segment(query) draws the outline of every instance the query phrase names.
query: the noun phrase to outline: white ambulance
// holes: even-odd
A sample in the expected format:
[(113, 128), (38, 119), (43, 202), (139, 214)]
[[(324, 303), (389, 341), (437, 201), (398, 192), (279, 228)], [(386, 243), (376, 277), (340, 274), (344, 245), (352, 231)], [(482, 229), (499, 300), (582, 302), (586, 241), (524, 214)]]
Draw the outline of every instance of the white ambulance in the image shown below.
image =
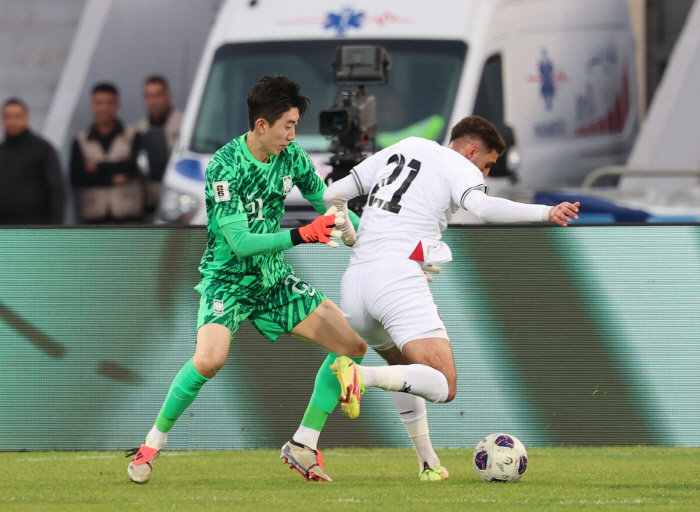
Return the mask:
[[(531, 191), (578, 185), (593, 168), (625, 163), (638, 127), (634, 39), (626, 0), (300, 0), (292, 3), (267, 0), (228, 0), (222, 7), (205, 48), (187, 104), (179, 143), (168, 165), (158, 216), (160, 222), (205, 224), (204, 172), (212, 153), (247, 129), (246, 93), (265, 74), (285, 74), (301, 85), (301, 92), (312, 100), (310, 110), (297, 127), (297, 142), (309, 152), (320, 174), (325, 177), (331, 170), (329, 162), (331, 140), (319, 133), (319, 113), (337, 103), (338, 93), (331, 66), (338, 46), (376, 44), (386, 48), (392, 62), (387, 85), (366, 88), (376, 98), (378, 132), (375, 143), (378, 149), (408, 136), (420, 136), (446, 143), (452, 126), (466, 115), (479, 114), (495, 124), (510, 147), (491, 174), (492, 190), (499, 184)], [(291, 217), (304, 201), (295, 189), (286, 202)]]

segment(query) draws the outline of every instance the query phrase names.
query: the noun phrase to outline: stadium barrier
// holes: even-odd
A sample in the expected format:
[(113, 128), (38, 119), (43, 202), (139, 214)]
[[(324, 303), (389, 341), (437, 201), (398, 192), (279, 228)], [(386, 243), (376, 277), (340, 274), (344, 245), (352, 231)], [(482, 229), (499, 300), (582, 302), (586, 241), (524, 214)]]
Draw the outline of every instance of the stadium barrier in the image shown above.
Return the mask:
[[(516, 435), (527, 446), (564, 445), (655, 445), (700, 446), (700, 321), (700, 225), (582, 226), (563, 228), (539, 226), (480, 226), (449, 229), (444, 235), (455, 256), (430, 286), (452, 340), (459, 375), (458, 394), (454, 402), (428, 406), (431, 436), (436, 447), (471, 447), (486, 434), (503, 431)], [(122, 449), (139, 445), (150, 428), (174, 375), (193, 353), (198, 295), (193, 289), (199, 279), (197, 268), (207, 239), (204, 228), (144, 228), (0, 229), (0, 450)], [(315, 373), (325, 356), (324, 350), (285, 336), (270, 344), (247, 321), (233, 341), (227, 364), (180, 419), (170, 435), (169, 449), (222, 449), (279, 448), (295, 432), (312, 389)], [(411, 446), (388, 393), (374, 389), (365, 393), (361, 417), (353, 422), (336, 411), (328, 421), (319, 446)], [(316, 245), (287, 250), (286, 259), (303, 278), (339, 304), (339, 283), (351, 251)], [(367, 364), (381, 364), (373, 352), (365, 360)]]

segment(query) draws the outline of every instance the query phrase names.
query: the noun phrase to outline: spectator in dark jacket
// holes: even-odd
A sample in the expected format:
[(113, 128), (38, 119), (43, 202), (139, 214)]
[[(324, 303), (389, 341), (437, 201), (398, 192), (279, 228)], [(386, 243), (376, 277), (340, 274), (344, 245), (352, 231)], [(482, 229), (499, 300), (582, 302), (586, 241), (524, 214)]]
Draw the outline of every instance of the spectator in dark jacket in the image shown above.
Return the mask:
[(2, 122), (5, 133), (5, 139), (0, 145), (0, 224), (60, 224), (63, 220), (65, 197), (65, 190), (58, 157), (55, 149), (50, 143), (32, 132), (29, 128), (29, 117), (27, 105), (19, 98), (10, 98), (4, 102), (2, 109)]
[(137, 165), (137, 157), (141, 139), (132, 128), (125, 127), (116, 116), (119, 109), (118, 91), (114, 85), (107, 83), (99, 83), (93, 88), (90, 106), (95, 118), (94, 124), (87, 131), (82, 131), (76, 136), (73, 144), (70, 168), (72, 184), (76, 190), (80, 205), (79, 210), (82, 221), (88, 223), (137, 221), (142, 219), (144, 201), (139, 169)]
[(153, 75), (146, 78), (143, 88), (143, 96), (148, 115), (138, 122), (134, 127), (142, 136), (143, 148), (147, 157), (146, 188), (146, 210), (153, 213), (157, 206), (161, 188), (161, 184), (169, 157), (178, 139), (182, 120), (182, 112), (174, 108), (171, 101), (171, 94), (166, 79), (159, 75)]

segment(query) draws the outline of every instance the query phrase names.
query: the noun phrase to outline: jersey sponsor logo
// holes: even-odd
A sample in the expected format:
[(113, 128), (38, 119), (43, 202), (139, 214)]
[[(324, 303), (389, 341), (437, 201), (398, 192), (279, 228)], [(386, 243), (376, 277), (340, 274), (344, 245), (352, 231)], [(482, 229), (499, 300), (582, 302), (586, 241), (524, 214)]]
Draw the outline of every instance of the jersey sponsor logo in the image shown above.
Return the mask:
[(287, 175), (282, 178), (283, 188), (283, 192), (285, 196), (290, 193), (293, 187), (292, 178), (292, 176), (291, 175)]
[(250, 200), (253, 196), (259, 192), (259, 189), (257, 189), (257, 190), (251, 193), (246, 195), (247, 200)]
[(222, 300), (214, 299), (213, 302), (213, 315), (218, 317), (222, 317), (224, 314), (224, 304)]
[(216, 182), (213, 182), (212, 186), (213, 186), (215, 198), (215, 202), (222, 202), (231, 200), (229, 185), (227, 181), (220, 181)]

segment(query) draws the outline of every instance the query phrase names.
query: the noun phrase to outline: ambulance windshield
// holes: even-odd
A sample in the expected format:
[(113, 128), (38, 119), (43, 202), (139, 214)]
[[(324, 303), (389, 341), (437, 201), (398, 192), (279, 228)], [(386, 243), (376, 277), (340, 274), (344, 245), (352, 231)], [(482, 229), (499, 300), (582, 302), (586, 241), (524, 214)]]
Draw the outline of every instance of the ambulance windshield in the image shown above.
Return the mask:
[(319, 134), (319, 113), (333, 106), (338, 98), (331, 65), (338, 44), (379, 44), (385, 47), (390, 55), (392, 64), (387, 85), (366, 87), (367, 94), (376, 95), (378, 124), (377, 147), (381, 148), (394, 143), (408, 136), (419, 136), (438, 141), (444, 140), (467, 50), (465, 42), (444, 40), (343, 40), (285, 41), (257, 43), (226, 44), (217, 50), (208, 78), (190, 145), (192, 151), (211, 154), (232, 139), (246, 132), (248, 128), (246, 99), (248, 92), (261, 76), (268, 74), (286, 75), (301, 85), (301, 94), (311, 99), (310, 109), (296, 128), (297, 142), (309, 152), (330, 150), (330, 140)]

